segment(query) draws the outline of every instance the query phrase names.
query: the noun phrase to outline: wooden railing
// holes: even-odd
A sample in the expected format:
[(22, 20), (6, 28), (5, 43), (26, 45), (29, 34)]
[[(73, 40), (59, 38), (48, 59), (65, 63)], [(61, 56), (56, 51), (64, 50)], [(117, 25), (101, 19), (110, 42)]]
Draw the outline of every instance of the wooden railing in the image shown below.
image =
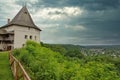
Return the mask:
[(30, 78), (21, 64), (11, 53), (10, 51), (9, 53), (9, 60), (12, 72), (13, 72), (14, 80), (32, 80)]

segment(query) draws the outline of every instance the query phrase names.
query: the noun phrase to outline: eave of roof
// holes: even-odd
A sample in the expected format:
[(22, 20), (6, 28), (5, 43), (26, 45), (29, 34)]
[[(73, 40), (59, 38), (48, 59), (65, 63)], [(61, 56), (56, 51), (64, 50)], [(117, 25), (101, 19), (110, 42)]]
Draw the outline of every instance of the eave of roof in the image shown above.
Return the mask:
[(3, 28), (8, 27), (12, 25), (16, 25), (24, 27), (28, 27), (37, 29), (41, 31), (41, 29), (36, 26), (33, 21), (30, 15), (28, 10), (27, 9), (25, 5), (17, 14), (12, 20), (13, 21), (11, 21), (7, 24), (1, 27), (0, 28)]
[(7, 24), (1, 27), (0, 28), (0, 29), (5, 28), (10, 26), (15, 25), (22, 27), (28, 27), (36, 29), (40, 31), (43, 31), (40, 29), (36, 27), (38, 26), (34, 27), (29, 26), (25, 25), (15, 24)]

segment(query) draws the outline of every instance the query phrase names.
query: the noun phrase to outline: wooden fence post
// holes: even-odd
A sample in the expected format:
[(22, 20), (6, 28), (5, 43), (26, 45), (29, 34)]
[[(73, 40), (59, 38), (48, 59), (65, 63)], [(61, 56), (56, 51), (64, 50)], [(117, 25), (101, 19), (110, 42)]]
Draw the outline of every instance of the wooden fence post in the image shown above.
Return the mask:
[[(27, 73), (26, 72), (21, 64), (11, 53), (10, 51), (9, 54), (9, 60), (12, 72), (13, 72), (14, 80), (21, 80), (22, 77), (23, 79), (24, 80), (31, 80)], [(20, 76), (20, 74), (21, 74), (21, 75)]]

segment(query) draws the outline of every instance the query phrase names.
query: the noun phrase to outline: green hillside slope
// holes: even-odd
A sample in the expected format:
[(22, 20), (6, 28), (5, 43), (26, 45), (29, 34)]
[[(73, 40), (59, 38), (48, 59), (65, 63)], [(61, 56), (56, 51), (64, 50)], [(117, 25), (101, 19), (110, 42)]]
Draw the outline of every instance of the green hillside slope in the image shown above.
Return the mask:
[(21, 61), (24, 66), (26, 70), (29, 74), (32, 80), (120, 80), (120, 78), (116, 69), (115, 65), (111, 63), (102, 62), (104, 63), (102, 63), (98, 61), (92, 60), (94, 61), (88, 61), (86, 62), (82, 60), (77, 58), (73, 58), (67, 57), (63, 55), (62, 56), (59, 52), (55, 52), (48, 48), (43, 47), (36, 43), (31, 41), (28, 41), (25, 47), (20, 49), (17, 49), (13, 51), (14, 55)]

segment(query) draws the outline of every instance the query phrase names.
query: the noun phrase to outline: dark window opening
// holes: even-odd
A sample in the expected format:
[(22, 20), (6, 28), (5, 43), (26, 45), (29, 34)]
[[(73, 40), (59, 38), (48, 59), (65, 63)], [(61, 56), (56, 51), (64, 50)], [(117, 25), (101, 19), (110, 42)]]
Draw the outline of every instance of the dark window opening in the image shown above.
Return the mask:
[(24, 13), (27, 14), (26, 10)]
[(30, 39), (32, 39), (32, 36), (30, 36)]
[(25, 35), (25, 39), (27, 39), (27, 37), (29, 36)]
[(7, 49), (8, 51), (12, 49), (12, 46), (7, 46)]

